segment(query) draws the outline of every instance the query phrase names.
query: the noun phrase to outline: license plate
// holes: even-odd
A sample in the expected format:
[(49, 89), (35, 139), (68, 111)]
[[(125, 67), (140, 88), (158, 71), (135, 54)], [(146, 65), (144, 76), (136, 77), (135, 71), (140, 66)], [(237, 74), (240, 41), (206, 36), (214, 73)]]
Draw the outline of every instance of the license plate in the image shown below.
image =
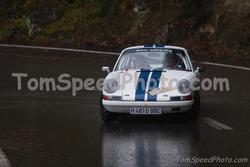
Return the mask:
[(158, 108), (143, 107), (132, 107), (134, 108), (130, 108), (130, 114), (137, 115), (158, 115), (162, 113), (161, 110), (161, 108), (156, 107)]

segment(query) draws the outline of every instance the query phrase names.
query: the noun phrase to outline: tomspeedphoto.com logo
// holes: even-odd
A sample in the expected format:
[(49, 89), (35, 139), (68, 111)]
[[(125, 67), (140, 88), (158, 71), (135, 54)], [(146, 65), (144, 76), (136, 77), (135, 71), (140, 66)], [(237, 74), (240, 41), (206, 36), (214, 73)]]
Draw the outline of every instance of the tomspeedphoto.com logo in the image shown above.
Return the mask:
[[(114, 87), (113, 82), (109, 82), (103, 78), (93, 79), (95, 78), (85, 78), (85, 79), (78, 77), (72, 77), (69, 73), (64, 73), (59, 75), (55, 78), (49, 77), (31, 77), (26, 73), (12, 73), (11, 76), (16, 79), (17, 90), (21, 91), (24, 87), (30, 91), (34, 92), (35, 91), (55, 92), (56, 91), (67, 91), (71, 90), (72, 96), (76, 96), (79, 91), (83, 90), (92, 91), (97, 90), (102, 91), (103, 87)], [(221, 78), (223, 77), (218, 78), (214, 77), (215, 78), (207, 78), (199, 79), (197, 78), (193, 80), (186, 80), (170, 79), (161, 77), (160, 85), (157, 89), (153, 89), (150, 93), (154, 96), (161, 93), (183, 89), (186, 89), (192, 91), (196, 91), (200, 90), (207, 91), (218, 91), (222, 92), (226, 91), (230, 91), (230, 83), (228, 78)], [(142, 85), (148, 85), (142, 82), (148, 82), (144, 80), (140, 81), (136, 80), (137, 76), (129, 75), (131, 74), (126, 74), (121, 77), (118, 81), (114, 81), (121, 91), (128, 85), (132, 85), (134, 88), (138, 85), (138, 81)], [(157, 84), (157, 81), (153, 82), (152, 80), (149, 82), (153, 83), (149, 86), (155, 87), (154, 83)], [(143, 88), (146, 90), (147, 88)]]

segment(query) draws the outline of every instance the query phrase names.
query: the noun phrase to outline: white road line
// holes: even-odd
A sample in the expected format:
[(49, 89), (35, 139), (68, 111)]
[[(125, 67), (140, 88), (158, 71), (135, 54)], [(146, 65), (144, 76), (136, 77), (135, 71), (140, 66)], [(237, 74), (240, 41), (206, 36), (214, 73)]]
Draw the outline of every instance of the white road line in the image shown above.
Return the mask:
[(11, 167), (11, 165), (9, 161), (4, 153), (0, 147), (0, 167)]
[(92, 53), (97, 54), (104, 54), (115, 55), (119, 55), (119, 53), (113, 52), (96, 51), (90, 50), (75, 49), (65, 48), (47, 47), (33, 46), (17, 45), (1, 44), (0, 45), (0, 46), (5, 47), (12, 47), (21, 48), (36, 49), (51, 50), (69, 51), (74, 52)]
[[(0, 46), (5, 47), (12, 47), (32, 49), (36, 49), (51, 50), (69, 51), (74, 52), (91, 53), (98, 54), (104, 54), (115, 55), (119, 55), (119, 53), (115, 52), (109, 52), (99, 51), (87, 50), (77, 49), (63, 48), (49, 47), (33, 46), (18, 45), (4, 44), (0, 44)], [(200, 62), (200, 64), (203, 64), (217, 66), (231, 68), (237, 69), (250, 71), (250, 68), (246, 67), (230, 65), (217, 63), (209, 62)], [(195, 62), (197, 61), (192, 61)]]
[(204, 123), (205, 123), (217, 129), (218, 130), (224, 129), (225, 130), (232, 130), (234, 129), (226, 125), (215, 120), (211, 118), (205, 117), (207, 118), (204, 118), (202, 119)]
[(209, 62), (200, 62), (200, 64), (204, 64), (209, 65), (218, 66), (222, 67), (233, 68), (237, 69), (250, 71), (250, 68), (239, 66), (230, 65), (224, 64), (215, 63)]
[(63, 60), (63, 58), (55, 57), (51, 57), (37, 56), (38, 55), (34, 56), (22, 55), (16, 55), (16, 57), (26, 58), (29, 59), (33, 59), (31, 58), (36, 59), (40, 59), (49, 60), (47, 59), (52, 60)]

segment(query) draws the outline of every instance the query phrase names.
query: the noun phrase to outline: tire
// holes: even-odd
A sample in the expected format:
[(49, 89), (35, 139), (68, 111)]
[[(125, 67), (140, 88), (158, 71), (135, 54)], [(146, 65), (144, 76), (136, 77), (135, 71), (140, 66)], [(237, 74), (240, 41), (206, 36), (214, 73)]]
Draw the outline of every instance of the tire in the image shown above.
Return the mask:
[(115, 121), (117, 116), (115, 113), (112, 113), (105, 109), (102, 103), (102, 95), (100, 99), (100, 103), (99, 107), (100, 105), (99, 111), (100, 109), (100, 115), (103, 122), (107, 122), (106, 123)]
[(195, 120), (199, 118), (200, 110), (200, 96), (198, 91), (194, 93), (194, 103), (192, 107), (188, 112), (187, 115), (188, 113), (188, 118), (191, 120)]

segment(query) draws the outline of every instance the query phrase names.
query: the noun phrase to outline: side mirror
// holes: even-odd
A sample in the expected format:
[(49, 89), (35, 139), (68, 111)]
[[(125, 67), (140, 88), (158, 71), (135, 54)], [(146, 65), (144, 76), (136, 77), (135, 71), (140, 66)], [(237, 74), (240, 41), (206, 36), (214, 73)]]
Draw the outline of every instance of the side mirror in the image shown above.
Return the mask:
[(204, 72), (204, 68), (202, 67), (198, 67), (200, 66), (196, 67), (195, 72), (195, 73), (199, 73)]
[(106, 72), (110, 73), (110, 71), (109, 67), (104, 66), (106, 67), (102, 67), (102, 71), (108, 71)]

